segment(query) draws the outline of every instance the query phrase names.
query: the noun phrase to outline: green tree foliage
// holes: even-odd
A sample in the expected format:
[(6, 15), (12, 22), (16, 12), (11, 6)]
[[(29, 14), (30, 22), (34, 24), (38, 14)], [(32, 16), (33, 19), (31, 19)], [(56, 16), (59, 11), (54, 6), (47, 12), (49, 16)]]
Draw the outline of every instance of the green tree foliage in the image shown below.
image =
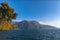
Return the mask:
[(7, 2), (4, 2), (0, 4), (1, 5), (0, 8), (0, 21), (3, 20), (7, 20), (11, 21), (12, 19), (16, 19), (17, 15), (18, 14), (14, 12), (14, 9), (9, 6)]

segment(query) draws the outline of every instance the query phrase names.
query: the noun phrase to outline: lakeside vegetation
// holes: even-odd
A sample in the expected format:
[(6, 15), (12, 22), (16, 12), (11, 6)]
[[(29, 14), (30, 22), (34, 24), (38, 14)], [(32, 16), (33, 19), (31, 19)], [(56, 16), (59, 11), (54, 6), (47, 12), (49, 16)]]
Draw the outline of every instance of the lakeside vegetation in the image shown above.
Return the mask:
[(15, 13), (13, 8), (9, 6), (7, 2), (2, 2), (0, 5), (1, 5), (0, 8), (0, 30), (14, 30), (18, 29), (18, 27), (12, 24), (12, 19), (16, 19), (17, 15), (17, 13)]

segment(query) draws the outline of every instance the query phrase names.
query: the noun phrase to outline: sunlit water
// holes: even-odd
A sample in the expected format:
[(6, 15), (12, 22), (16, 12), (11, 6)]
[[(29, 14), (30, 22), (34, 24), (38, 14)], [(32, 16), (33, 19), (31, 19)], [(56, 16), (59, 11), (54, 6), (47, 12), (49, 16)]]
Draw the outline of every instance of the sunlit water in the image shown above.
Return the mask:
[(60, 40), (60, 30), (58, 29), (53, 29), (55, 30), (51, 29), (46, 29), (48, 30), (44, 29), (39, 29), (41, 30), (16, 30), (4, 31), (0, 31), (0, 40)]

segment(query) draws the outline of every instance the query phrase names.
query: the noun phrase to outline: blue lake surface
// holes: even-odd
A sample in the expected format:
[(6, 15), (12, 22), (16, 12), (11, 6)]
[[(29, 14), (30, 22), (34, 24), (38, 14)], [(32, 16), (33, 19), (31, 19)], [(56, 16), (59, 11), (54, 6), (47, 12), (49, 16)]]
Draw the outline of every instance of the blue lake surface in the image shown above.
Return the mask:
[(53, 29), (51, 30), (47, 29), (49, 30), (16, 30), (4, 31), (0, 31), (0, 40), (60, 40), (60, 30), (56, 30), (58, 29), (54, 30)]

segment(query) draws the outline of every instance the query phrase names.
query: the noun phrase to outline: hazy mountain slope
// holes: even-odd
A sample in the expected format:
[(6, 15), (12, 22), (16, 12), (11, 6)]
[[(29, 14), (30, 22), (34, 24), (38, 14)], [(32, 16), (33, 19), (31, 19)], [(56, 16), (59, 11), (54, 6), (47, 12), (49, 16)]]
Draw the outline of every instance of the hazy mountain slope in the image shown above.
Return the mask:
[(30, 21), (24, 20), (19, 22), (15, 22), (12, 24), (19, 25), (17, 26), (21, 29), (57, 29), (54, 27), (49, 25), (45, 25), (38, 23), (40, 22), (34, 21)]

